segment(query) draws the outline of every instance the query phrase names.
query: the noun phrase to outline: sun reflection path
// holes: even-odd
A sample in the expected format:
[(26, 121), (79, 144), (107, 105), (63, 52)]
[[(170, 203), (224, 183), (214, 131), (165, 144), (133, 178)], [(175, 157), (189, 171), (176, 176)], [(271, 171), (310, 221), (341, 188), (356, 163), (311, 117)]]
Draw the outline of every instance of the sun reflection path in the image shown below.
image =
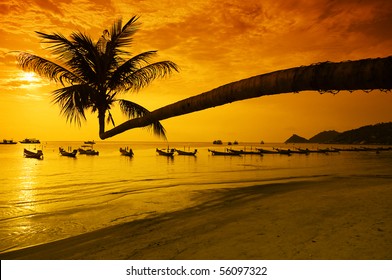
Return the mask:
[[(22, 162), (22, 165), (20, 169), (20, 174), (18, 178), (17, 177), (18, 182), (17, 186), (19, 186), (18, 198), (17, 199), (18, 203), (15, 206), (18, 212), (22, 213), (28, 216), (37, 212), (36, 205), (36, 195), (39, 184), (37, 175), (40, 162), (34, 159), (25, 158)], [(30, 219), (23, 219), (22, 226), (23, 230), (29, 230), (30, 226)]]
[(13, 187), (3, 194), (2, 200), (4, 204), (1, 210), (1, 220), (0, 224), (6, 225), (0, 229), (0, 250), (9, 249), (13, 247), (23, 247), (29, 244), (29, 239), (37, 237), (37, 228), (35, 216), (42, 210), (38, 208), (38, 203), (39, 189), (42, 182), (39, 175), (42, 169), (43, 163), (35, 159), (23, 158), (22, 160), (9, 163), (14, 166), (8, 175), (13, 177), (9, 179)]

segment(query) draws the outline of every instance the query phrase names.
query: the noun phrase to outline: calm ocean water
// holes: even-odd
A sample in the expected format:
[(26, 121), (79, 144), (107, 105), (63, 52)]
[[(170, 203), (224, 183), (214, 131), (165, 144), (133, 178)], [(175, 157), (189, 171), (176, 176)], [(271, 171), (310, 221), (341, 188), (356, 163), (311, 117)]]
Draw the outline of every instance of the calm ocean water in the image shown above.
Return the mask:
[[(199, 191), (209, 189), (234, 188), (296, 181), (344, 178), (361, 178), (362, 182), (379, 178), (392, 181), (392, 151), (377, 152), (347, 152), (303, 155), (295, 154), (291, 156), (279, 155), (247, 155), (239, 157), (211, 156), (208, 149), (215, 149), (223, 151), (226, 146), (214, 146), (209, 143), (171, 143), (170, 147), (181, 149), (198, 149), (197, 157), (181, 156), (175, 155), (172, 159), (156, 155), (155, 148), (166, 148), (167, 144), (161, 143), (119, 142), (99, 142), (93, 147), (100, 152), (99, 156), (77, 155), (76, 159), (59, 156), (58, 148), (80, 147), (83, 142), (45, 142), (41, 145), (18, 144), (14, 145), (0, 145), (0, 252), (4, 252), (68, 237), (105, 227), (191, 206), (197, 204)], [(43, 149), (44, 160), (23, 158), (23, 148), (35, 148)], [(132, 148), (135, 154), (133, 158), (121, 156), (118, 148), (127, 146)], [(253, 147), (271, 148), (279, 145), (263, 145), (246, 143), (247, 150)], [(240, 143), (235, 149), (243, 149), (244, 145)], [(287, 149), (293, 146), (279, 144)], [(317, 148), (317, 145), (308, 145), (309, 148)]]

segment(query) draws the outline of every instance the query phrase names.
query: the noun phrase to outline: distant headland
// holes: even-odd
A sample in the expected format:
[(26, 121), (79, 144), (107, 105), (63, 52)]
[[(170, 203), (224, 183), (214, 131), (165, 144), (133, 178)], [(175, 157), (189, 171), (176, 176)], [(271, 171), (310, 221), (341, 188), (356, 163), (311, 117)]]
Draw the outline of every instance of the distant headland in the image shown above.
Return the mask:
[(380, 123), (373, 125), (369, 125), (354, 129), (342, 132), (338, 132), (334, 130), (326, 131), (321, 132), (317, 134), (309, 139), (307, 139), (298, 135), (294, 134), (284, 142), (287, 143), (314, 143), (327, 144), (331, 143), (338, 144), (375, 144), (392, 145), (392, 122), (387, 123)]

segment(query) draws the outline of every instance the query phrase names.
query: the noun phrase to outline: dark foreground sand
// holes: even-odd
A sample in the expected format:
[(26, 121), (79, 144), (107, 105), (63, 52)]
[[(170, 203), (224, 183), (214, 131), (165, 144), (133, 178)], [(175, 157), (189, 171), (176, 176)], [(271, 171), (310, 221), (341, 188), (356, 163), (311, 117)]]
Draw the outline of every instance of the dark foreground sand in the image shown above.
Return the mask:
[(198, 206), (148, 219), (123, 224), (62, 240), (0, 255), (0, 259), (232, 259), (392, 259), (392, 178), (357, 179), (339, 178), (325, 180), (296, 182), (220, 190), (206, 190), (197, 194), (197, 199), (201, 201)]

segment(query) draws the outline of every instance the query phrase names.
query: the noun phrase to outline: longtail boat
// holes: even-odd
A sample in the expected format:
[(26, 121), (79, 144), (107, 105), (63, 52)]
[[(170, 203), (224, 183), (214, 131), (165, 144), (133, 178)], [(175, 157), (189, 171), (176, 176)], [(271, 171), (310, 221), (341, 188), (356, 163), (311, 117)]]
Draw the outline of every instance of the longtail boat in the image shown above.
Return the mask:
[(210, 150), (211, 149), (207, 150), (214, 156), (241, 156), (240, 154), (231, 152), (232, 151), (222, 151)]
[(261, 155), (261, 156), (263, 155), (259, 150), (255, 151), (250, 150), (250, 151), (243, 150), (227, 149), (228, 151), (233, 153), (237, 153), (241, 155)]
[(286, 155), (291, 155), (292, 151), (289, 149), (276, 149), (279, 154)]
[(278, 154), (278, 151), (274, 150), (269, 150), (258, 148), (257, 149), (258, 151), (263, 154)]
[(124, 156), (133, 157), (134, 154), (132, 149), (127, 150), (129, 149), (127, 148), (120, 148), (119, 150), (121, 154), (122, 155)]
[(197, 149), (196, 149), (193, 151), (187, 151), (176, 149), (175, 150), (178, 154), (179, 155), (195, 156), (197, 152)]
[(24, 149), (24, 157), (26, 158), (30, 158), (43, 159), (43, 154), (42, 150), (37, 150), (37, 152), (30, 151), (26, 149)]
[(156, 152), (160, 155), (164, 156), (173, 157), (175, 150), (173, 149), (168, 149), (165, 151), (166, 150), (156, 148)]
[(79, 150), (74, 149), (72, 152), (68, 152), (64, 150), (64, 149), (60, 147), (59, 150), (59, 151), (62, 156), (73, 157), (75, 158), (78, 151)]
[(83, 145), (82, 147), (78, 149), (78, 151), (80, 154), (91, 155), (99, 155), (99, 152), (95, 150), (94, 150), (92, 145)]

